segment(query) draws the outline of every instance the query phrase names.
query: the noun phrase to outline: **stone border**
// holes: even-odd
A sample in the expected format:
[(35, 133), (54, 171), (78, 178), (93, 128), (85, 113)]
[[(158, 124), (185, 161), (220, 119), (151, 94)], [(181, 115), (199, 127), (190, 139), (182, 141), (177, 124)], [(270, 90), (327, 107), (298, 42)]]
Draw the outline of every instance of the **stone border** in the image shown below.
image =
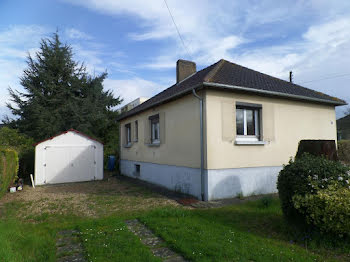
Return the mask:
[(132, 219), (134, 220), (129, 220), (125, 221), (126, 224), (129, 230), (139, 237), (142, 243), (151, 249), (153, 255), (160, 258), (165, 262), (185, 262), (186, 260), (180, 255), (176, 253), (167, 247), (165, 246), (165, 242), (159, 237), (154, 235), (152, 231), (143, 224), (136, 219)]
[(77, 230), (63, 230), (65, 231), (61, 231), (56, 235), (58, 235), (56, 243), (56, 252), (57, 262), (86, 262), (85, 256), (84, 255), (83, 248), (79, 235), (80, 232)]

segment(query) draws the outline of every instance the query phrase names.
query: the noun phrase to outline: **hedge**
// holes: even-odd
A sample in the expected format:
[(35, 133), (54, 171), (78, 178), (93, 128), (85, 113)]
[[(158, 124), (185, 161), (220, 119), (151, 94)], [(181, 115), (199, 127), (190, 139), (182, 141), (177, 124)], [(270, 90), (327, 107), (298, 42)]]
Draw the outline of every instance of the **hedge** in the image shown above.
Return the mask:
[(349, 165), (350, 165), (350, 140), (341, 140), (339, 141), (338, 142), (338, 152), (339, 160)]
[(19, 165), (18, 153), (15, 150), (7, 148), (0, 148), (0, 197), (6, 192), (7, 192), (9, 186), (14, 182), (17, 177), (17, 176)]

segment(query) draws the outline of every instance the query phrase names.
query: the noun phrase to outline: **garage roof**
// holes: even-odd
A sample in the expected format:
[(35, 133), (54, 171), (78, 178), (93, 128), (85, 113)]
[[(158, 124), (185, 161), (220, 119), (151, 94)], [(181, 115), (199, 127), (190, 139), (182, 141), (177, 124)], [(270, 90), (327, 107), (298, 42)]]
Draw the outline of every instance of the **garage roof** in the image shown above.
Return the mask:
[(103, 144), (105, 144), (100, 141), (79, 131), (74, 129), (69, 129), (69, 130), (62, 132), (56, 135), (43, 140), (36, 143), (33, 145), (35, 146), (44, 142), (50, 140), (54, 139), (56, 137), (61, 136), (59, 135), (65, 134), (69, 132), (74, 132), (87, 138), (91, 140), (93, 140), (103, 145)]

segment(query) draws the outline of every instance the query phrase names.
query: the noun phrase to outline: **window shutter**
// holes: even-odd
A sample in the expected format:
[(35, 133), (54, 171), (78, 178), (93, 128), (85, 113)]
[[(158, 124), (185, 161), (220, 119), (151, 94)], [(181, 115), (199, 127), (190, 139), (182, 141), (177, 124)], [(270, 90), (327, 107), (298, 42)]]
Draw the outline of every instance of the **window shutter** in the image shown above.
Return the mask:
[(263, 140), (269, 142), (274, 141), (275, 139), (275, 120), (274, 105), (272, 104), (264, 104), (262, 108), (262, 130)]
[(130, 125), (130, 134), (131, 138), (130, 136), (131, 140), (131, 143), (134, 142), (135, 136), (134, 129), (135, 131), (135, 126), (134, 122), (131, 122)]
[(159, 115), (159, 121), (160, 137), (160, 143), (165, 143), (165, 134), (166, 130), (164, 129), (166, 129), (165, 124), (165, 112), (160, 112)]
[(221, 103), (222, 125), (222, 139), (225, 141), (230, 141), (230, 142), (234, 140), (236, 135), (236, 127), (235, 104), (232, 102), (223, 102)]
[(121, 144), (123, 146), (127, 145), (126, 144), (126, 138), (125, 129), (126, 129), (125, 125), (121, 125), (120, 128), (121, 126), (120, 130)]
[(151, 132), (150, 121), (149, 119), (145, 119), (144, 122), (144, 143), (146, 144), (150, 144), (151, 142)]

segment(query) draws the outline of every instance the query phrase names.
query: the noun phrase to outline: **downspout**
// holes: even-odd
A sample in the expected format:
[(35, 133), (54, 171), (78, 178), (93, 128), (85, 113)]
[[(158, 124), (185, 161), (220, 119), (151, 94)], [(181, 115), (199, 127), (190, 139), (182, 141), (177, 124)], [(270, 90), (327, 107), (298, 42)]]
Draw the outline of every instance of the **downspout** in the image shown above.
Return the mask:
[(204, 159), (204, 143), (203, 124), (203, 98), (198, 95), (195, 90), (195, 88), (193, 88), (192, 91), (194, 96), (199, 99), (200, 105), (200, 142), (201, 160), (200, 170), (201, 176), (201, 196), (203, 202), (204, 200)]

